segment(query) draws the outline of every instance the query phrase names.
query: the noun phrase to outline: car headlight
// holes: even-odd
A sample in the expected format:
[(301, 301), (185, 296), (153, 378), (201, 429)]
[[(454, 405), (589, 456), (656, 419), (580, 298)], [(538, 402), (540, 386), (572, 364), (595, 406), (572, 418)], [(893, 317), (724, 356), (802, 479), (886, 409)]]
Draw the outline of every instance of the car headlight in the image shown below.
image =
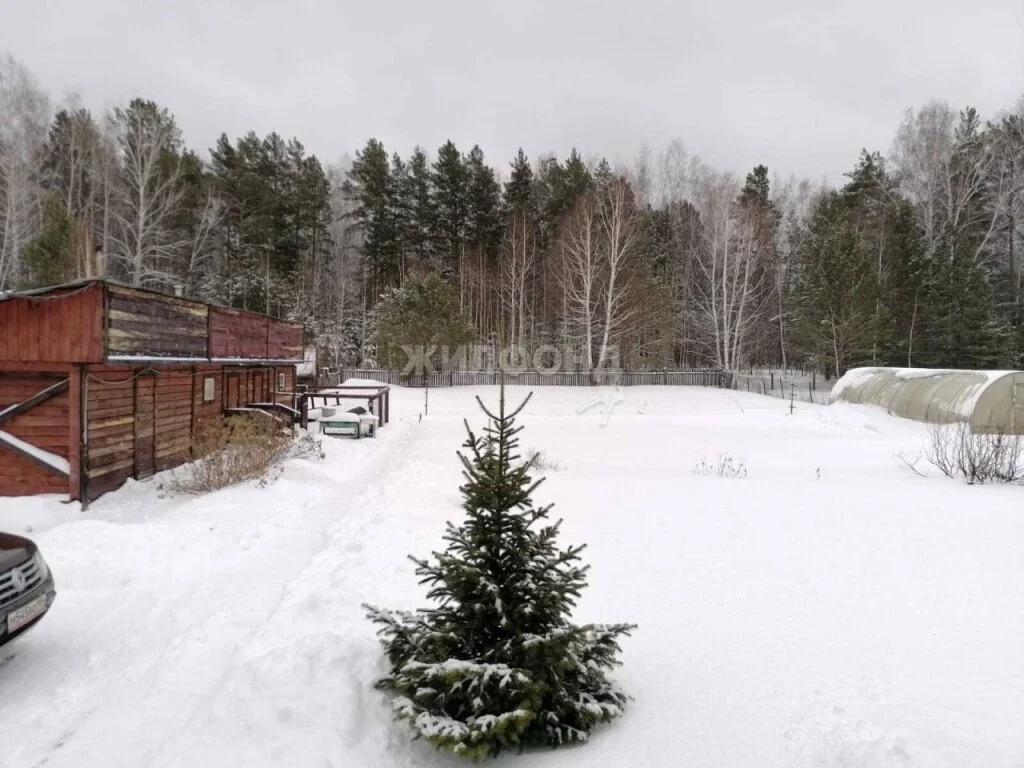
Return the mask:
[(37, 570), (41, 580), (44, 581), (49, 577), (50, 573), (49, 569), (44, 559), (38, 550), (35, 555), (35, 559), (37, 567)]

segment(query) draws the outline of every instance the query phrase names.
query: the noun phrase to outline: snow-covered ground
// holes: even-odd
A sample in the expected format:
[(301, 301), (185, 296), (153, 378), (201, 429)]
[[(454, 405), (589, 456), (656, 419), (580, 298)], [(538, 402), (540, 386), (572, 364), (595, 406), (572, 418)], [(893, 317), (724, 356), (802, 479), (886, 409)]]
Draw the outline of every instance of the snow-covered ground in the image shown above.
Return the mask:
[[(625, 644), (619, 678), (636, 700), (623, 719), (599, 730), (587, 747), (502, 757), (500, 766), (618, 768), (622, 766), (908, 766), (1020, 768), (1024, 761), (1024, 488), (969, 487), (936, 475), (924, 479), (897, 468), (895, 454), (920, 449), (925, 428), (866, 407), (801, 405), (739, 392), (691, 388), (627, 388), (604, 425), (600, 405), (578, 414), (595, 390), (539, 387), (523, 419), (523, 442), (558, 465), (536, 496), (565, 517), (564, 542), (587, 542), (592, 579), (576, 614), (580, 621), (634, 621), (641, 626)], [(390, 423), (375, 440), (328, 440), (323, 463), (293, 462), (271, 487), (242, 486), (199, 498), (160, 497), (158, 480), (133, 484), (98, 501), (85, 513), (54, 498), (0, 499), (0, 530), (31, 531), (58, 579), (58, 601), (39, 627), (0, 651), (0, 765), (12, 768), (114, 768), (228, 766), (450, 766), (463, 764), (410, 740), (372, 684), (383, 669), (375, 636), (360, 603), (412, 608), (423, 601), (406, 554), (424, 555), (440, 546), (444, 520), (459, 515), (461, 418), (480, 423), (472, 396), (495, 400), (495, 388), (431, 389), (429, 415), (420, 420), (423, 391), (393, 389)], [(747, 465), (744, 480), (692, 475), (694, 465), (724, 453)]]

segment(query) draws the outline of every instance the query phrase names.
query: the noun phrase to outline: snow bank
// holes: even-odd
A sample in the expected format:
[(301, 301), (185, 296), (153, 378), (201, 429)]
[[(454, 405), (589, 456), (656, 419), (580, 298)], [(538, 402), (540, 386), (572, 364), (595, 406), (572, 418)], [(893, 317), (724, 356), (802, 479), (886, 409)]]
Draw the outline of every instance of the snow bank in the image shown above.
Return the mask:
[[(494, 765), (521, 768), (617, 768), (635, 766), (1017, 768), (1024, 763), (1020, 710), (1024, 679), (1024, 520), (1021, 488), (970, 486), (899, 471), (892, 456), (920, 450), (926, 427), (869, 409), (801, 405), (739, 392), (698, 388), (626, 388), (603, 428), (601, 411), (575, 412), (594, 395), (589, 388), (540, 387), (521, 418), (524, 442), (567, 463), (537, 490), (537, 501), (555, 502), (565, 543), (587, 543), (590, 583), (576, 610), (577, 621), (636, 621), (615, 677), (636, 700), (620, 722), (597, 730), (586, 748), (508, 755)], [(251, 484), (196, 498), (162, 497), (154, 481), (135, 483), (100, 499), (85, 513), (51, 499), (0, 499), (0, 530), (23, 524), (27, 513), (48, 521), (36, 537), (55, 572), (60, 595), (50, 615), (32, 632), (0, 652), (0, 732), (4, 735), (0, 766), (64, 768), (180, 768), (211, 765), (453, 768), (460, 763), (410, 739), (373, 683), (386, 669), (362, 602), (412, 609), (424, 603), (408, 553), (422, 556), (441, 546), (445, 521), (459, 515), (461, 420), (480, 421), (471, 398), (497, 399), (494, 387), (432, 389), (429, 415), (418, 421), (420, 393), (395, 387), (392, 422), (375, 441), (324, 441), (324, 463), (289, 462), (281, 479), (264, 489)], [(721, 453), (745, 461), (748, 478), (729, 482), (691, 474), (700, 458)]]

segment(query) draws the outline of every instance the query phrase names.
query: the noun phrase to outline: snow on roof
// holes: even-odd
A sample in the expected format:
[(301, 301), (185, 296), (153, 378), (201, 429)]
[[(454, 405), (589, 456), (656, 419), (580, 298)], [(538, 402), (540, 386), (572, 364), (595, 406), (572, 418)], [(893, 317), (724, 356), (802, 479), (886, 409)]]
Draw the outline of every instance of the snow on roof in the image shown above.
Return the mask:
[(385, 387), (389, 385), (374, 379), (356, 378), (349, 378), (344, 381), (341, 386), (374, 386)]
[(368, 399), (376, 397), (380, 390), (387, 389), (391, 385), (371, 379), (349, 378), (338, 386), (332, 387), (309, 393), (311, 399), (324, 395), (349, 395), (366, 397)]
[(0, 430), (0, 444), (6, 444), (32, 457), (65, 475), (70, 476), (70, 465), (67, 459), (31, 444), (7, 432)]

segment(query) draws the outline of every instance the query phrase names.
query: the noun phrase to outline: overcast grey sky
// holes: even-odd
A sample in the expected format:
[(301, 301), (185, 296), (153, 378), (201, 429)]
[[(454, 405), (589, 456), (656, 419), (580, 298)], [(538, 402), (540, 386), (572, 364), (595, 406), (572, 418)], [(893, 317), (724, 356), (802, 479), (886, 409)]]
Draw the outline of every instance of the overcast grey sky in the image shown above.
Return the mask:
[(341, 0), (177, 0), (170, 2), (99, 0), (0, 0), (0, 47), (29, 67), (55, 98), (76, 90), (90, 107), (99, 108), (141, 96), (159, 101), (175, 114), (191, 147), (207, 149), (223, 130), (233, 137), (250, 130), (295, 136), (327, 162), (354, 151), (373, 135), (404, 155), (417, 143), (433, 150), (449, 136), (465, 151), (477, 142), (502, 173), (519, 145), (531, 156), (550, 150), (564, 156), (574, 144), (587, 156), (599, 154), (622, 160), (632, 158), (644, 141), (655, 151), (676, 137), (712, 165), (741, 173), (760, 161), (774, 172), (840, 181), (863, 146), (886, 151), (904, 109), (936, 98), (977, 107), (987, 119), (1024, 95), (1024, 0), (864, 0), (857, 2), (718, 0), (621, 0), (615, 3), (553, 0), (356, 2)]

